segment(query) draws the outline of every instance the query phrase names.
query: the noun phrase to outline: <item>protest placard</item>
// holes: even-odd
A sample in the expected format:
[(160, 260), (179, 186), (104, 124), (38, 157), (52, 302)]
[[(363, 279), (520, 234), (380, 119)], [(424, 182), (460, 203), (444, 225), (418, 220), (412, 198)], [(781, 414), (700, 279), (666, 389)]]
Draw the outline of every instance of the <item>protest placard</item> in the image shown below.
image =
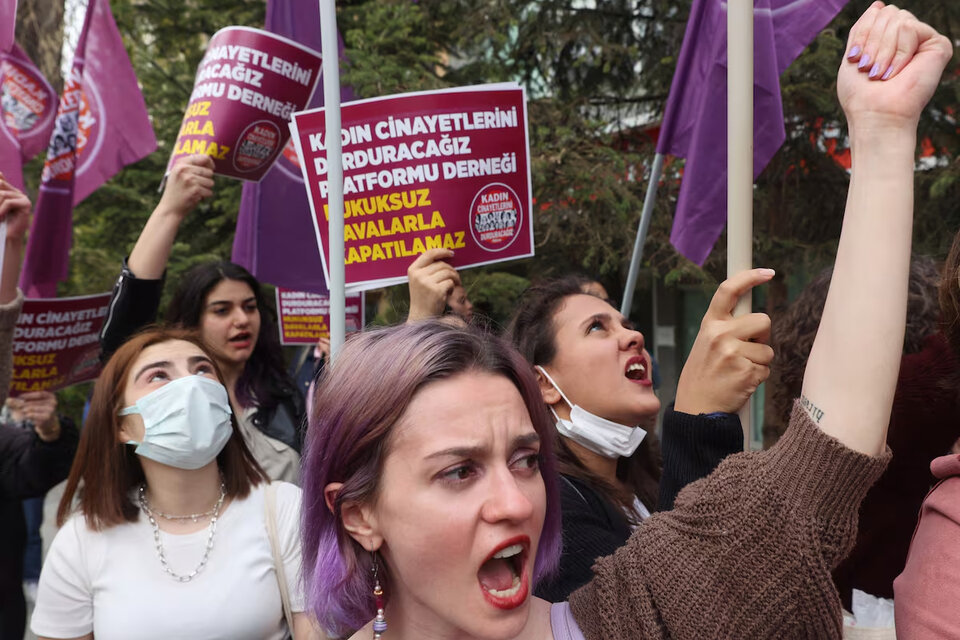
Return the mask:
[[(464, 268), (531, 256), (534, 252), (525, 92), (519, 85), (506, 83), (415, 93), (349, 102), (341, 106), (344, 181), (346, 290), (355, 291), (405, 282), (408, 265), (425, 250), (442, 247), (454, 250), (453, 267)], [(312, 210), (325, 276), (329, 283), (326, 136), (324, 109), (295, 113), (291, 127)]]
[[(319, 338), (329, 338), (330, 330), (329, 295), (297, 291), (276, 287), (276, 303), (279, 319), (280, 338), (282, 345), (315, 344)], [(365, 298), (363, 293), (346, 296), (346, 332), (362, 330), (364, 324)]]
[(11, 384), (10, 395), (43, 390), (54, 391), (81, 382), (96, 378), (100, 370), (100, 355), (99, 333), (107, 312), (111, 293), (88, 296), (54, 299), (26, 299), (14, 330), (13, 351), (13, 378)]
[(167, 170), (181, 156), (202, 153), (214, 157), (216, 173), (259, 182), (289, 140), (288, 121), (292, 113), (306, 107), (322, 73), (320, 54), (296, 42), (266, 31), (237, 26), (221, 29), (211, 38), (205, 55), (198, 67), (194, 86)]

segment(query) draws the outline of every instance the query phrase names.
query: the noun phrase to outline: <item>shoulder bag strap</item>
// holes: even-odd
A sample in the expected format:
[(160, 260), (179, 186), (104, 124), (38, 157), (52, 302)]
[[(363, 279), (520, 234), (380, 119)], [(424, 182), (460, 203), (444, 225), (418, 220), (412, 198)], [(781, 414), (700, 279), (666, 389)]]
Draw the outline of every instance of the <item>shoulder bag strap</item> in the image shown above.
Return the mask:
[(281, 596), (283, 611), (291, 638), (294, 634), (293, 618), (290, 604), (287, 579), (279, 548), (276, 512), (276, 499), (277, 485), (269, 482), (265, 489), (265, 521), (273, 559), (275, 571)]

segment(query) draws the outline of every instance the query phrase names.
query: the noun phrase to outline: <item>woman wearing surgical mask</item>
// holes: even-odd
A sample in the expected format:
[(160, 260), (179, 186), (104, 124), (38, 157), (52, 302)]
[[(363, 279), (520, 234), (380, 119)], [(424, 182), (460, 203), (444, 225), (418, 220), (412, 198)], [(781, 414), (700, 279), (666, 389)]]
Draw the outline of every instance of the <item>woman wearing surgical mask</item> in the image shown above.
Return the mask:
[[(165, 321), (170, 325), (197, 330), (222, 373), (240, 429), (253, 456), (271, 479), (298, 482), (304, 400), (286, 370), (278, 337), (276, 323), (260, 283), (242, 266), (225, 261), (199, 263), (181, 277), (166, 310)], [(168, 262), (180, 226), (187, 215), (205, 198), (213, 194), (213, 160), (207, 155), (192, 155), (180, 159), (170, 171), (160, 201), (145, 225), (117, 280), (100, 337), (104, 360), (135, 332), (156, 321)]]
[[(115, 351), (97, 382), (79, 448), (58, 512), (59, 530), (43, 567), (31, 627), (39, 638), (217, 638), (282, 639), (288, 635), (281, 589), (285, 589), (297, 637), (308, 637), (310, 629), (299, 584), (300, 542), (298, 533), (300, 489), (284, 482), (271, 486), (238, 432), (219, 369), (207, 348), (191, 332), (156, 329), (139, 334)], [(275, 526), (273, 542), (266, 531)], [(80, 509), (71, 515), (75, 498)], [(265, 499), (273, 506), (269, 516)]]
[[(667, 454), (661, 487), (661, 449), (652, 433), (661, 404), (653, 389), (652, 366), (643, 336), (596, 290), (595, 283), (574, 275), (533, 286), (522, 295), (507, 333), (536, 372), (542, 396), (556, 424), (564, 548), (557, 572), (539, 584), (536, 595), (553, 602), (564, 601), (574, 590), (591, 580), (594, 560), (613, 552), (625, 543), (634, 529), (663, 503), (670, 509), (676, 492), (688, 482), (708, 474), (722, 456), (704, 456), (708, 451), (742, 449), (742, 432), (736, 412), (767, 377), (773, 353), (767, 343), (770, 320), (764, 313), (734, 319), (731, 314), (737, 296), (772, 277), (772, 271), (760, 269), (743, 273), (721, 285), (710, 306), (678, 384), (676, 406), (667, 409), (663, 431)], [(682, 444), (695, 439), (696, 445)]]

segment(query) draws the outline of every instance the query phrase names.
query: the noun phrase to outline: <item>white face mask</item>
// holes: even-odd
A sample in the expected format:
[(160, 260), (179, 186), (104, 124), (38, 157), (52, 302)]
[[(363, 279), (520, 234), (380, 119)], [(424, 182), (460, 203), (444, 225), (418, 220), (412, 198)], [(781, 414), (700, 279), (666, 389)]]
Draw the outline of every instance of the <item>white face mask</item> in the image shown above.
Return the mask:
[(628, 457), (633, 454), (646, 435), (646, 431), (639, 427), (626, 426), (606, 419), (589, 412), (569, 400), (542, 366), (536, 367), (559, 393), (571, 410), (569, 420), (562, 419), (551, 409), (557, 421), (557, 429), (559, 433), (593, 452), (608, 458)]
[(172, 381), (140, 398), (133, 406), (122, 409), (120, 415), (141, 414), (144, 424), (144, 435), (141, 443), (131, 440), (126, 443), (136, 445), (136, 454), (164, 464), (183, 469), (199, 469), (214, 460), (232, 435), (231, 410), (225, 386), (216, 381), (199, 375), (189, 375)]

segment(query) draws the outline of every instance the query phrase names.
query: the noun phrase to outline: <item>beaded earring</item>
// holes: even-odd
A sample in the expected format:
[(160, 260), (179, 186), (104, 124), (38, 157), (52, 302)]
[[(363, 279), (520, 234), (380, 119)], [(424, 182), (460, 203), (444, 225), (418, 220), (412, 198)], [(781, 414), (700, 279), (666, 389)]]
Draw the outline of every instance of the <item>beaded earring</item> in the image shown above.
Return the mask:
[(378, 563), (378, 555), (373, 551), (373, 558), (372, 569), (374, 580), (374, 586), (373, 593), (375, 597), (377, 613), (373, 623), (374, 640), (382, 640), (382, 635), (387, 629), (387, 625), (384, 614), (384, 607), (383, 592), (378, 575), (379, 568)]

